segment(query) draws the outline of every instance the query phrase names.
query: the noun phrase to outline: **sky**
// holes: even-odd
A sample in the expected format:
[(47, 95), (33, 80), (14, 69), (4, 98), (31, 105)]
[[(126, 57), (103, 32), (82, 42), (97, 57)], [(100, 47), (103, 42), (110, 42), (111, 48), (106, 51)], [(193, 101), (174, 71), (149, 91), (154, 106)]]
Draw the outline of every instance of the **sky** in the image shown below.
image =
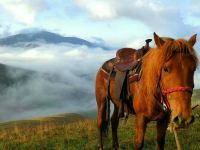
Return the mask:
[[(4, 37), (22, 32), (30, 32), (40, 30), (45, 30), (58, 33), (64, 36), (73, 36), (85, 39), (91, 41), (97, 41), (104, 42), (109, 46), (118, 48), (127, 47), (139, 48), (144, 45), (145, 38), (153, 38), (153, 32), (165, 37), (168, 36), (175, 38), (182, 38), (189, 39), (192, 35), (197, 33), (197, 42), (195, 45), (196, 52), (200, 53), (200, 46), (199, 42), (200, 30), (200, 1), (196, 0), (170, 0), (166, 1), (156, 0), (152, 1), (148, 0), (33, 0), (0, 0), (0, 37)], [(0, 121), (6, 121), (68, 112), (77, 112), (91, 110), (96, 110), (96, 106), (94, 90), (95, 78), (97, 71), (104, 61), (115, 56), (116, 49), (107, 51), (100, 48), (91, 48), (86, 46), (65, 44), (48, 44), (40, 42), (38, 47), (29, 48), (19, 47), (10, 47), (4, 46), (0, 47), (0, 63), (35, 71), (39, 74), (35, 74), (26, 82), (20, 82), (0, 92)], [(24, 72), (19, 70), (16, 72), (11, 69), (8, 74), (14, 78), (18, 78), (19, 76), (23, 76)], [(200, 88), (200, 70), (198, 69), (195, 75), (195, 88)], [(44, 76), (45, 72), (49, 76)]]
[(36, 28), (54, 31), (66, 36), (76, 36), (87, 39), (91, 39), (95, 37), (100, 38), (104, 40), (111, 45), (124, 46), (132, 46), (141, 44), (143, 38), (152, 38), (152, 33), (155, 32), (162, 36), (169, 36), (177, 38), (181, 37), (188, 38), (193, 34), (197, 33), (198, 34), (200, 30), (200, 8), (199, 10), (200, 1), (196, 0), (167, 0), (169, 1), (161, 0), (153, 0), (155, 1), (146, 0), (74, 0), (0, 0), (0, 32), (1, 36), (9, 34), (13, 34), (28, 28)]

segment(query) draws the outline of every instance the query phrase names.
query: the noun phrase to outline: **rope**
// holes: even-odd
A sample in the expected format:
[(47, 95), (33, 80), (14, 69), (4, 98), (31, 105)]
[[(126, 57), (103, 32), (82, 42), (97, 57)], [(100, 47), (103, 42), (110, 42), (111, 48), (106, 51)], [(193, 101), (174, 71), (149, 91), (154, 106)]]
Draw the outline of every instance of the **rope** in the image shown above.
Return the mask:
[(172, 127), (175, 139), (177, 148), (177, 150), (182, 150), (180, 142), (178, 136), (177, 132), (175, 128), (176, 127)]
[(169, 126), (169, 129), (171, 133), (173, 132), (175, 138), (177, 150), (182, 150), (181, 145), (179, 140), (178, 135), (176, 130), (177, 126), (175, 123), (171, 122)]

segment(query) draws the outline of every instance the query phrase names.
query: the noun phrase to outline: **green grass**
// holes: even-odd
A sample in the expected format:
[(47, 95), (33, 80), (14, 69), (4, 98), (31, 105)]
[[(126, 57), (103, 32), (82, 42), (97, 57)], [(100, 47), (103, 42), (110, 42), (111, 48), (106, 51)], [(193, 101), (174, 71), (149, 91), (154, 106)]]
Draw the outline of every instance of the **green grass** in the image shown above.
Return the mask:
[[(28, 123), (21, 122), (13, 123), (8, 126), (9, 123), (0, 125), (0, 150), (7, 150), (93, 150), (97, 149), (98, 141), (98, 135), (96, 121), (94, 120), (81, 119), (80, 120), (72, 123), (68, 121), (60, 123), (55, 121), (55, 115), (53, 121), (51, 117), (50, 121), (46, 121), (45, 123), (37, 124), (33, 124), (34, 120), (29, 120)], [(200, 150), (200, 118), (196, 117), (196, 121), (189, 128), (178, 131), (179, 138), (184, 150)], [(119, 134), (119, 141), (121, 149), (129, 150), (133, 149), (134, 125), (134, 118), (135, 117), (131, 116), (126, 124), (123, 123), (123, 120), (120, 120), (120, 124), (118, 132)], [(144, 150), (150, 150), (155, 149), (156, 145), (156, 138), (155, 123), (153, 122), (148, 125), (148, 126), (145, 138)], [(173, 133), (172, 135), (168, 130), (167, 132), (165, 150), (172, 150), (176, 149)], [(112, 145), (111, 135), (111, 131), (110, 129), (108, 139), (105, 139), (105, 149), (110, 150)], [(200, 109), (197, 109), (193, 112), (197, 117), (200, 113)], [(42, 122), (46, 119), (37, 119)], [(73, 118), (73, 114), (71, 117)]]
[(200, 101), (200, 89), (195, 89), (193, 93), (192, 100), (195, 101)]

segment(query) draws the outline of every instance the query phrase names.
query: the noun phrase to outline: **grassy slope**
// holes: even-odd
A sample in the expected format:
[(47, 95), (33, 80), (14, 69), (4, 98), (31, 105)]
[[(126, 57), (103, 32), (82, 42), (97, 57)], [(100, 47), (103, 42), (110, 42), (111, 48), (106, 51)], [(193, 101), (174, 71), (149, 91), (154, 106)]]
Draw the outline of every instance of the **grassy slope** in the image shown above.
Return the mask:
[[(59, 123), (55, 122), (55, 115), (52, 122), (51, 117), (50, 119), (51, 121), (44, 124), (31, 125), (31, 121), (29, 121), (29, 125), (22, 123), (15, 124), (6, 128), (1, 124), (0, 131), (0, 149), (11, 150), (47, 150), (85, 150), (93, 150), (97, 149), (98, 138), (97, 136), (98, 134), (95, 120), (82, 120), (77, 122), (71, 123), (67, 122)], [(200, 128), (200, 118), (196, 118), (195, 123), (187, 129), (179, 131), (179, 137), (184, 149), (187, 150), (200, 150), (200, 134), (199, 136)], [(126, 125), (124, 124), (122, 119), (120, 122), (119, 130), (119, 135), (120, 147), (123, 149), (133, 149), (134, 123), (134, 117), (130, 117)], [(152, 150), (150, 149), (155, 149), (156, 144), (155, 141), (156, 134), (155, 133), (155, 123), (148, 124), (147, 132), (145, 138), (145, 149)], [(166, 150), (172, 150), (176, 147), (173, 135), (168, 130), (166, 140)], [(105, 142), (105, 146), (107, 150), (111, 149), (111, 131), (108, 138)], [(197, 109), (193, 112), (195, 115), (200, 114), (200, 109)], [(40, 121), (48, 120), (48, 118), (44, 118)], [(71, 117), (73, 118), (73, 114)]]
[(53, 123), (54, 125), (61, 124), (66, 124), (86, 119), (84, 117), (78, 114), (72, 113), (66, 113), (64, 114), (54, 115), (46, 117), (33, 118), (29, 120), (10, 121), (8, 122), (0, 123), (0, 128), (2, 128), (0, 129), (5, 128), (3, 129), (8, 128), (8, 129), (14, 127), (14, 126), (21, 127), (28, 126), (26, 127), (34, 126), (45, 125)]

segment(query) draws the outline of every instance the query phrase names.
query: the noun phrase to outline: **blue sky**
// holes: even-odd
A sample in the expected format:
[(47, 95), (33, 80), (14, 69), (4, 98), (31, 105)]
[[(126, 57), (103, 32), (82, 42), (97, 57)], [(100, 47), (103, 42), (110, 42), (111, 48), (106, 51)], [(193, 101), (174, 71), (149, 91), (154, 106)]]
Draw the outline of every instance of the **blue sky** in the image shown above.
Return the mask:
[(161, 0), (155, 0), (153, 1), (147, 0), (75, 0), (5, 0), (0, 0), (0, 35), (2, 36), (19, 32), (21, 30), (29, 28), (35, 28), (44, 29), (60, 33), (66, 36), (75, 36), (87, 39), (100, 38), (104, 40), (111, 45), (122, 46), (128, 46), (140, 44), (144, 38), (151, 38), (153, 32), (157, 32), (160, 36), (171, 36), (176, 38), (181, 37), (189, 38), (192, 34), (199, 33), (200, 29), (200, 1), (196, 0), (184, 0), (180, 1), (176, 0), (171, 0), (167, 1)]

